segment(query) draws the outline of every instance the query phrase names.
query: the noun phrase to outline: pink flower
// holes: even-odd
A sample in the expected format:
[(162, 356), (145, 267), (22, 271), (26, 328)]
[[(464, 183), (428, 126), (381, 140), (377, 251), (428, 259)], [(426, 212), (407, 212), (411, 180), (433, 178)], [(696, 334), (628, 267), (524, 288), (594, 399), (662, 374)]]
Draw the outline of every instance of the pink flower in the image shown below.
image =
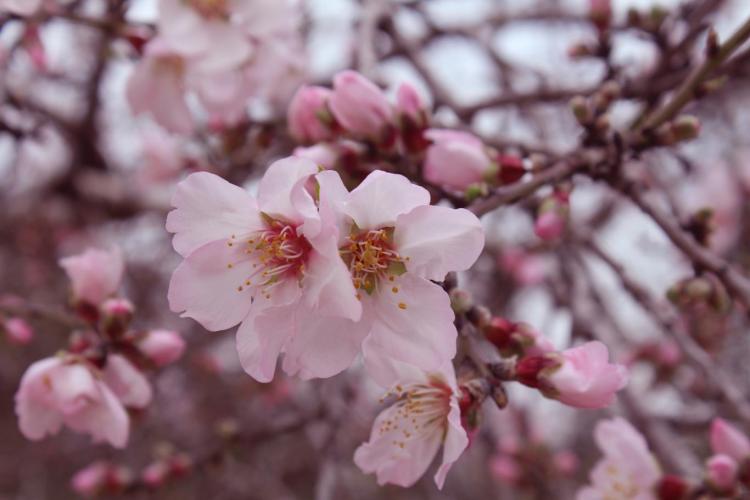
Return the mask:
[[(283, 370), (306, 378), (331, 376), (348, 367), (360, 349), (361, 337), (345, 329), (348, 322), (360, 320), (361, 310), (349, 274), (338, 253), (338, 229), (333, 222), (331, 201), (347, 194), (337, 174), (331, 171), (320, 172), (314, 162), (301, 158), (286, 158), (271, 165), (260, 182), (257, 200), (244, 190), (208, 173), (193, 174), (179, 184), (172, 201), (176, 208), (168, 216), (167, 229), (175, 234), (173, 246), (185, 259), (173, 274), (168, 295), (171, 309), (195, 320), (211, 331), (223, 330), (241, 323), (237, 336), (237, 345), (243, 368), (257, 380), (267, 382), (273, 378), (277, 357), (285, 352)], [(314, 192), (312, 182), (318, 183)]]
[(146, 45), (143, 59), (136, 66), (128, 81), (126, 93), (128, 101), (134, 113), (139, 114), (150, 114), (156, 122), (170, 132), (186, 135), (192, 133), (194, 128), (193, 119), (184, 96), (186, 89), (185, 83), (186, 61), (177, 51), (173, 49), (163, 40), (159, 38), (155, 38)]
[(373, 83), (355, 71), (347, 70), (339, 73), (334, 77), (334, 88), (329, 100), (330, 109), (341, 126), (354, 135), (380, 142), (386, 138), (388, 127), (394, 124), (393, 110), (382, 91)]
[(105, 486), (112, 466), (106, 461), (97, 461), (90, 464), (77, 472), (71, 479), (71, 486), (76, 493), (86, 498), (95, 497)]
[(722, 454), (731, 457), (739, 463), (750, 457), (750, 440), (740, 431), (726, 421), (720, 418), (715, 418), (712, 423), (710, 434), (710, 442), (712, 450), (716, 454)]
[(160, 37), (184, 57), (190, 60), (196, 70), (206, 73), (218, 73), (236, 69), (247, 61), (252, 53), (251, 43), (239, 24), (232, 22), (233, 14), (241, 9), (240, 4), (248, 2), (233, 2), (221, 0), (159, 0), (158, 32)]
[(60, 264), (64, 269), (71, 281), (74, 298), (94, 305), (98, 305), (117, 291), (120, 285), (124, 271), (124, 263), (122, 255), (118, 248), (107, 251), (95, 249), (88, 249), (82, 254), (61, 259)]
[[(363, 311), (361, 321), (346, 328), (368, 338), (365, 359), (381, 356), (390, 357), (416, 366), (427, 371), (436, 370), (455, 355), (456, 330), (448, 293), (430, 280), (442, 281), (448, 272), (466, 270), (476, 261), (484, 246), (484, 234), (479, 220), (467, 210), (428, 205), (431, 197), (425, 189), (411, 183), (403, 176), (375, 170), (340, 204), (340, 252), (348, 268)], [(376, 370), (371, 373), (382, 385), (389, 385)]]
[(147, 378), (132, 364), (123, 356), (119, 354), (110, 354), (107, 358), (106, 364), (103, 370), (102, 377), (107, 386), (113, 391), (124, 406), (135, 408), (145, 408), (150, 402), (153, 395), (151, 386)]
[(308, 143), (314, 143), (324, 141), (334, 137), (330, 126), (333, 120), (327, 107), (327, 102), (332, 92), (328, 89), (317, 86), (302, 86), (296, 92), (289, 106), (287, 118), (291, 135), (299, 142)]
[(19, 16), (29, 16), (35, 13), (42, 7), (43, 0), (0, 0), (0, 11), (6, 11)]
[(721, 491), (726, 491), (733, 488), (737, 481), (738, 471), (739, 467), (737, 463), (732, 457), (721, 454), (717, 454), (709, 458), (706, 463), (706, 467), (707, 479), (711, 485)]
[(518, 378), (525, 384), (537, 387), (546, 395), (568, 405), (581, 408), (602, 408), (608, 406), (614, 401), (615, 393), (626, 385), (628, 376), (626, 366), (608, 363), (609, 354), (606, 346), (598, 341), (591, 341), (580, 346), (557, 353), (552, 353), (541, 356), (533, 356), (522, 359), (517, 365)]
[(25, 437), (32, 440), (40, 440), (48, 434), (56, 434), (61, 428), (63, 424), (78, 432), (90, 434), (95, 441), (106, 441), (118, 448), (122, 448), (126, 445), (129, 429), (129, 418), (122, 404), (114, 393), (101, 379), (93, 367), (69, 357), (57, 357), (41, 360), (31, 365), (22, 378), (20, 387), (15, 397), (16, 407), (20, 428)]
[(423, 167), (424, 178), (431, 183), (448, 188), (463, 191), (471, 185), (483, 181), (486, 175), (490, 174), (493, 166), (492, 161), (485, 151), (485, 147), (480, 139), (469, 133), (453, 130), (431, 129), (424, 133), (432, 142), (427, 151)]
[(165, 366), (178, 360), (184, 352), (185, 348), (185, 342), (182, 337), (178, 332), (167, 330), (150, 330), (143, 338), (139, 340), (137, 345), (140, 351), (144, 353), (152, 362), (158, 366)]
[(24, 345), (30, 343), (33, 339), (34, 335), (34, 331), (27, 321), (21, 318), (12, 317), (4, 321), (2, 325), (5, 331), (6, 337), (11, 344)]
[(443, 450), (442, 462), (434, 477), (435, 482), (441, 490), (446, 476), (453, 464), (468, 446), (468, 437), (461, 423), (461, 416), (458, 402), (459, 394), (452, 365), (449, 361), (437, 372), (424, 373), (405, 364), (391, 363), (386, 370), (396, 372), (399, 378), (390, 393), (396, 398), (395, 403), (382, 411), (375, 420), (369, 440), (357, 449), (354, 456), (355, 464), (367, 474), (376, 473), (378, 484), (383, 485), (389, 483), (404, 487), (412, 486), (426, 472), (442, 444)]
[(147, 183), (157, 183), (172, 180), (180, 174), (185, 164), (179, 141), (174, 137), (159, 127), (152, 127), (142, 134), (143, 148), (141, 165), (139, 173), (140, 179)]
[(566, 226), (565, 218), (556, 212), (551, 211), (541, 214), (536, 220), (534, 226), (534, 232), (539, 238), (545, 241), (555, 241), (561, 236)]
[(604, 498), (623, 498), (623, 492), (627, 492), (627, 498), (639, 500), (656, 500), (655, 488), (661, 476), (659, 465), (649, 450), (645, 439), (628, 422), (621, 418), (600, 421), (595, 428), (594, 435), (597, 445), (604, 455), (596, 465), (590, 475), (591, 485), (579, 490), (576, 500), (600, 500)]

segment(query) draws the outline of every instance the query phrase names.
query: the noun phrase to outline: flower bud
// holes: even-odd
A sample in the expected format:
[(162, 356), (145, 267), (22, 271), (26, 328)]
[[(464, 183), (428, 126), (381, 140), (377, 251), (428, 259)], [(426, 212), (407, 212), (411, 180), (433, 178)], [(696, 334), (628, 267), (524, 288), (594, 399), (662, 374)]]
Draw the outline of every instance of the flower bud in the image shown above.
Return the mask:
[(581, 125), (585, 125), (591, 122), (593, 118), (593, 113), (589, 106), (588, 102), (586, 98), (582, 96), (576, 96), (571, 99), (570, 103), (570, 107), (576, 119)]
[(566, 226), (566, 221), (560, 214), (552, 211), (541, 214), (536, 220), (534, 226), (534, 232), (539, 238), (545, 241), (555, 241), (560, 238), (564, 231)]
[(340, 155), (338, 149), (333, 145), (325, 143), (321, 143), (308, 147), (299, 147), (294, 150), (293, 156), (301, 158), (306, 158), (312, 160), (321, 168), (328, 170), (336, 168)]
[(74, 491), (83, 497), (88, 498), (94, 497), (102, 491), (106, 485), (107, 478), (110, 468), (110, 463), (103, 461), (97, 461), (79, 470), (71, 479), (71, 486)]
[(516, 459), (511, 456), (503, 454), (500, 454), (493, 457), (490, 462), (490, 470), (493, 476), (504, 483), (513, 484), (517, 483), (522, 477), (523, 471)]
[(397, 104), (396, 108), (402, 120), (409, 120), (412, 127), (420, 129), (426, 129), (428, 122), (427, 109), (421, 97), (414, 87), (407, 83), (402, 83), (397, 90)]
[(686, 141), (694, 139), (699, 135), (701, 128), (700, 121), (696, 117), (689, 115), (680, 115), (671, 124), (673, 134), (676, 141)]
[(30, 343), (34, 337), (34, 331), (27, 321), (21, 318), (12, 317), (2, 322), (2, 327), (5, 333), (8, 342), (18, 345), (25, 345)]
[(526, 171), (523, 164), (523, 160), (519, 156), (513, 155), (500, 155), (498, 158), (499, 169), (498, 173), (500, 184), (504, 185), (513, 183), (518, 181), (525, 175)]
[(489, 193), (489, 189), (486, 183), (482, 182), (469, 185), (466, 189), (464, 193), (464, 198), (467, 202), (471, 202), (477, 199), (482, 197), (486, 197)]
[(433, 143), (428, 147), (423, 167), (423, 176), (428, 182), (451, 189), (463, 191), (472, 186), (483, 182), (488, 172), (494, 173), (492, 160), (488, 155), (482, 141), (474, 135), (466, 132), (444, 129), (429, 129), (424, 135)]
[(719, 454), (710, 457), (706, 463), (706, 479), (713, 489), (719, 492), (728, 492), (734, 489), (737, 481), (738, 465), (736, 461), (727, 455)]
[(133, 317), (134, 311), (134, 307), (132, 303), (126, 299), (120, 298), (109, 299), (103, 303), (100, 309), (101, 317), (101, 330), (111, 338), (117, 338), (123, 335), (129, 327)]
[(715, 454), (725, 455), (730, 457), (737, 462), (743, 462), (750, 457), (750, 440), (741, 432), (726, 421), (720, 418), (715, 418), (711, 424), (710, 437), (711, 448)]
[(185, 342), (178, 332), (167, 330), (153, 330), (146, 333), (146, 335), (138, 341), (137, 345), (138, 349), (152, 361), (157, 366), (161, 367), (175, 362), (181, 357), (185, 349)]
[(141, 479), (144, 484), (153, 489), (159, 488), (165, 484), (170, 474), (170, 467), (163, 461), (157, 461), (148, 465), (141, 473)]
[(689, 489), (687, 482), (679, 476), (671, 475), (664, 475), (659, 482), (657, 488), (658, 500), (683, 500), (685, 499)]
[(328, 109), (327, 103), (331, 95), (331, 90), (317, 86), (302, 86), (296, 92), (289, 105), (287, 116), (288, 125), (291, 135), (298, 141), (304, 143), (314, 143), (328, 140), (333, 138), (334, 119)]
[(393, 110), (380, 88), (360, 74), (354, 71), (348, 70), (338, 73), (334, 78), (334, 88), (329, 100), (329, 106), (338, 123), (348, 132), (357, 137), (365, 138), (379, 144), (387, 141), (394, 123)]
[(465, 290), (457, 288), (455, 288), (450, 291), (451, 307), (456, 314), (463, 314), (469, 311), (473, 305), (473, 299), (471, 293)]

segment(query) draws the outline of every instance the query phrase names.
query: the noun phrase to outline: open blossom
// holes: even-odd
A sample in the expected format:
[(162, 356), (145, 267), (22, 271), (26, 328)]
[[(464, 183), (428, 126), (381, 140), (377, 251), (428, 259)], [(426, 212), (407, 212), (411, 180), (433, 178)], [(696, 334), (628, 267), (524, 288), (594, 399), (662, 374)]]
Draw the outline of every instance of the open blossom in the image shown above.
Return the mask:
[(96, 441), (105, 441), (118, 448), (124, 447), (128, 439), (129, 425), (129, 417), (117, 396), (103, 380), (94, 367), (84, 362), (80, 362), (73, 358), (60, 356), (41, 360), (31, 365), (24, 375), (15, 399), (20, 428), (25, 437), (32, 440), (39, 440), (50, 434), (56, 434), (64, 425), (78, 432), (90, 434)]
[(591, 484), (578, 492), (576, 500), (601, 500), (607, 498), (625, 498), (637, 500), (656, 500), (655, 488), (661, 476), (661, 471), (643, 436), (625, 420), (621, 418), (600, 421), (595, 428), (594, 437), (597, 445), (604, 455), (595, 466), (590, 475)]
[(491, 172), (493, 165), (492, 161), (485, 151), (485, 147), (481, 140), (470, 133), (452, 130), (430, 129), (424, 135), (433, 142), (427, 150), (423, 168), (424, 179), (434, 184), (457, 190), (464, 190), (473, 184), (483, 181), (486, 175)]
[(152, 362), (158, 366), (164, 366), (175, 362), (181, 357), (185, 349), (185, 342), (179, 333), (171, 330), (159, 330), (148, 331), (143, 338), (138, 341), (137, 345), (138, 349), (146, 355)]
[(741, 462), (750, 457), (750, 440), (740, 431), (726, 421), (720, 418), (715, 418), (712, 423), (710, 434), (710, 442), (713, 453), (726, 455), (732, 458), (737, 462)]
[(316, 86), (302, 86), (297, 91), (289, 105), (287, 119), (290, 132), (297, 141), (307, 143), (312, 143), (324, 141), (334, 137), (330, 126), (333, 119), (328, 110), (327, 102), (332, 92), (327, 88)]
[(388, 128), (394, 124), (394, 112), (384, 93), (373, 83), (355, 71), (347, 70), (339, 73), (334, 77), (334, 88), (329, 100), (330, 109), (340, 125), (353, 135), (370, 139), (379, 142), (386, 138)]
[(397, 401), (381, 412), (375, 420), (369, 440), (356, 450), (354, 460), (357, 466), (365, 472), (376, 474), (378, 484), (383, 485), (388, 483), (408, 487), (416, 483), (429, 467), (442, 445), (443, 449), (442, 462), (434, 477), (435, 483), (441, 488), (450, 469), (469, 444), (468, 436), (461, 424), (461, 417), (458, 400), (460, 396), (451, 362), (447, 362), (441, 369), (433, 372), (422, 372), (402, 363), (392, 363), (382, 369), (396, 377), (391, 394)]
[[(409, 182), (404, 176), (375, 171), (338, 203), (342, 216), (340, 222), (340, 252), (348, 268), (363, 311), (361, 320), (347, 328), (364, 336), (368, 347), (365, 360), (373, 356), (384, 356), (412, 364), (424, 370), (434, 370), (455, 355), (456, 331), (449, 296), (441, 287), (429, 280), (442, 281), (448, 272), (466, 270), (476, 261), (484, 245), (484, 234), (479, 220), (468, 210), (429, 205), (430, 197), (426, 190)], [(375, 370), (371, 373), (377, 380), (380, 374)]]
[(628, 376), (627, 369), (622, 365), (609, 363), (609, 355), (607, 347), (601, 342), (594, 341), (557, 353), (526, 357), (518, 363), (517, 370), (520, 380), (527, 385), (539, 388), (545, 395), (568, 405), (581, 408), (600, 408), (608, 406), (614, 401), (615, 393), (626, 385)]
[(71, 281), (74, 298), (96, 305), (101, 303), (116, 292), (120, 285), (124, 271), (124, 262), (121, 252), (116, 248), (108, 251), (96, 249), (89, 249), (81, 254), (61, 259), (60, 264), (64, 269)]
[(285, 352), (283, 370), (307, 378), (332, 376), (349, 366), (360, 349), (361, 336), (344, 328), (347, 321), (359, 321), (362, 310), (348, 272), (338, 253), (337, 243), (339, 236), (328, 202), (330, 189), (344, 189), (335, 172), (320, 172), (314, 162), (301, 158), (286, 158), (271, 165), (260, 182), (257, 200), (244, 190), (208, 173), (193, 174), (179, 185), (172, 201), (175, 208), (168, 216), (167, 229), (175, 234), (172, 245), (185, 259), (173, 274), (168, 295), (171, 309), (197, 321), (210, 331), (224, 330), (241, 323), (237, 336), (237, 346), (244, 369), (259, 381), (270, 381), (273, 377), (278, 356)]

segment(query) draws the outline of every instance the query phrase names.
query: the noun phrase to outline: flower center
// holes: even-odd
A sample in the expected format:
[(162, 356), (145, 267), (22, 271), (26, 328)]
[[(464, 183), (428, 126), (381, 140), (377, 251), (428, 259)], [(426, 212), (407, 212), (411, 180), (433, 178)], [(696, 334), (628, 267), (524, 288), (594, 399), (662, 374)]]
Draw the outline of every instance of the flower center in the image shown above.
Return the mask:
[(642, 492), (632, 476), (619, 468), (614, 463), (610, 463), (606, 466), (605, 471), (608, 477), (608, 482), (606, 490), (604, 494), (603, 500), (615, 500), (635, 498)]
[(392, 242), (393, 228), (383, 228), (364, 232), (350, 234), (346, 245), (340, 249), (340, 254), (349, 268), (354, 286), (357, 290), (365, 290), (369, 295), (378, 290), (380, 281), (384, 279), (392, 281), (406, 271), (404, 262), (409, 259), (402, 259), (394, 248)]
[[(294, 279), (301, 280), (304, 276), (306, 260), (312, 247), (305, 237), (298, 235), (296, 227), (282, 221), (267, 218), (265, 229), (252, 233), (245, 238), (238, 238), (234, 235), (227, 241), (228, 246), (243, 245), (244, 254), (251, 258), (253, 271), (237, 288), (240, 293), (247, 287), (256, 287), (268, 298), (270, 298), (270, 290), (284, 279)], [(231, 263), (226, 266), (231, 269), (234, 265)]]
[(447, 425), (447, 417), (450, 410), (450, 399), (453, 391), (440, 376), (431, 376), (427, 383), (413, 384), (405, 388), (397, 385), (387, 396), (394, 395), (398, 398), (392, 407), (396, 409), (389, 419), (384, 420), (381, 424), (379, 434), (395, 433), (397, 437), (393, 440), (392, 444), (403, 450), (410, 439), (428, 436), (435, 432), (444, 433)]
[(187, 0), (187, 2), (191, 7), (199, 12), (204, 18), (223, 18), (228, 16), (229, 12), (227, 0)]

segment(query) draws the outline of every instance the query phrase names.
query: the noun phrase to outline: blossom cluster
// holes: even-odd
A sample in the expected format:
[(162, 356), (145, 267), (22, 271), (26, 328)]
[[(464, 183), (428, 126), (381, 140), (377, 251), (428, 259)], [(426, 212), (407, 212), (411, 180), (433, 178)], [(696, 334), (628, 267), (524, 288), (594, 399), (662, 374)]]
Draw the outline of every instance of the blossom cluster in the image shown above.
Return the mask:
[(16, 410), (21, 431), (28, 439), (37, 440), (58, 432), (64, 425), (78, 432), (90, 434), (95, 442), (103, 441), (119, 448), (126, 447), (131, 422), (127, 409), (144, 409), (153, 399), (153, 391), (143, 369), (165, 366), (178, 360), (186, 346), (178, 333), (161, 329), (142, 331), (130, 330), (135, 308), (128, 300), (117, 296), (124, 271), (124, 262), (120, 251), (116, 249), (109, 251), (90, 249), (82, 254), (64, 258), (60, 262), (71, 282), (71, 306), (77, 315), (79, 327), (72, 332), (67, 349), (32, 364), (22, 378), (16, 397)]
[[(245, 118), (250, 100), (255, 97), (268, 106), (284, 105), (304, 73), (304, 63), (298, 34), (299, 8), (293, 0), (255, 0), (239, 2), (208, 0), (159, 0), (156, 36), (148, 40), (142, 48), (143, 54), (128, 82), (127, 96), (133, 112), (149, 114), (157, 123), (170, 132), (187, 135), (193, 133), (201, 121), (214, 128), (232, 127)], [(190, 103), (197, 103), (197, 110)]]

